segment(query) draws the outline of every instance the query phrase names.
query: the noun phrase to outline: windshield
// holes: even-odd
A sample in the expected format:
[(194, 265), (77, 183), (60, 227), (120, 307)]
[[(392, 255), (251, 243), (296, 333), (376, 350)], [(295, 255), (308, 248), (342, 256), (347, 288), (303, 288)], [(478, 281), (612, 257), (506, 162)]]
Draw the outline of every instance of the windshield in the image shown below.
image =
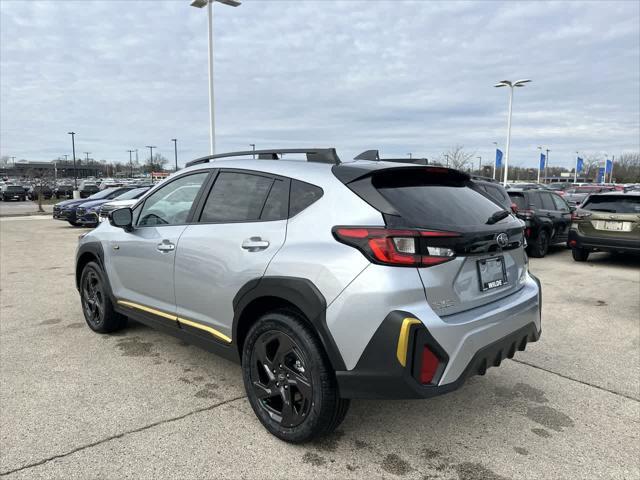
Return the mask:
[(640, 214), (640, 196), (610, 195), (591, 195), (588, 199), (581, 207), (582, 209), (592, 211), (598, 211), (614, 213), (631, 213)]
[(148, 189), (148, 188), (144, 187), (146, 188), (138, 188), (131, 190), (128, 191), (116, 197), (115, 199), (120, 200), (125, 200), (136, 199), (143, 195)]
[(112, 189), (106, 189), (98, 192), (87, 198), (89, 198), (93, 200), (112, 198), (111, 195), (118, 189), (114, 188), (110, 188)]

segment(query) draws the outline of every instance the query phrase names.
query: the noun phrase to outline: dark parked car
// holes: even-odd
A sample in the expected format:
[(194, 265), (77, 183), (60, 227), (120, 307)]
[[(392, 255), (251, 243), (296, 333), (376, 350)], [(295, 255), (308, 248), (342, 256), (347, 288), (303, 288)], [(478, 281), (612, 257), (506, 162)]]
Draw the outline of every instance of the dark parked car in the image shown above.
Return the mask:
[(19, 185), (4, 185), (1, 190), (0, 197), (1, 201), (10, 201), (14, 200), (19, 201), (26, 201), (26, 195), (23, 187)]
[(549, 245), (566, 242), (571, 221), (571, 215), (572, 209), (562, 197), (550, 191), (537, 189), (521, 190), (511, 189), (507, 192), (515, 205), (516, 216), (525, 221), (525, 234), (528, 244), (528, 251), (531, 257), (544, 257), (548, 251)]
[(611, 192), (607, 193), (592, 194), (573, 214), (568, 243), (571, 248), (574, 260), (579, 261), (586, 261), (591, 251), (603, 251), (640, 254), (640, 192)]
[(87, 198), (96, 193), (100, 191), (99, 186), (94, 182), (89, 182), (83, 181), (80, 186), (79, 189), (80, 198)]
[(120, 201), (132, 201), (127, 205), (131, 205), (135, 204), (135, 199), (139, 198), (148, 191), (150, 187), (133, 188), (132, 185), (130, 190), (126, 190), (116, 197), (112, 199), (110, 198), (105, 198), (86, 202), (77, 207), (76, 212), (76, 222), (82, 226), (91, 227), (96, 227), (99, 223), (99, 219), (104, 205), (112, 202), (121, 203)]
[(73, 184), (59, 184), (54, 188), (53, 192), (54, 196), (58, 199), (65, 198), (72, 198), (74, 188)]
[(488, 178), (482, 177), (472, 177), (472, 182), (473, 188), (483, 194), (488, 195), (490, 199), (494, 201), (499, 205), (510, 211), (512, 210), (512, 202), (505, 188), (498, 182)]
[(52, 190), (49, 186), (45, 185), (35, 185), (30, 187), (27, 193), (27, 197), (31, 200), (34, 201), (38, 200), (38, 197), (41, 191), (42, 192), (43, 198), (48, 199), (52, 198), (53, 194)]
[(56, 204), (53, 209), (53, 218), (57, 220), (62, 220), (67, 222), (74, 226), (78, 226), (80, 225), (77, 221), (77, 208), (83, 204), (89, 201), (104, 199), (113, 199), (125, 192), (133, 188), (134, 187), (117, 187), (119, 188), (108, 189), (100, 191), (88, 198), (67, 200)]

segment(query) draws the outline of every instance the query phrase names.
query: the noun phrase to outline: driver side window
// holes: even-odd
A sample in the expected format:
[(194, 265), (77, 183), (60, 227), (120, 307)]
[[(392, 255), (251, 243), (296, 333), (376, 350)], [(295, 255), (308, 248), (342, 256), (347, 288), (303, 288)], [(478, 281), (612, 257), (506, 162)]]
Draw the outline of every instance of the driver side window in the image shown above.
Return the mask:
[(186, 223), (190, 211), (193, 203), (202, 185), (209, 174), (207, 171), (195, 174), (185, 176), (175, 180), (160, 188), (146, 199), (139, 216), (138, 226), (173, 225)]

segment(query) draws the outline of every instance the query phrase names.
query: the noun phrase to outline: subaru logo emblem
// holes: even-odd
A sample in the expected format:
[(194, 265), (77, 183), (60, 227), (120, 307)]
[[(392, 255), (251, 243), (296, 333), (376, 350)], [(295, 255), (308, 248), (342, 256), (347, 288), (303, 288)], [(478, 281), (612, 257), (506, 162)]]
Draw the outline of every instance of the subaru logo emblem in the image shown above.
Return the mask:
[(496, 240), (499, 246), (502, 248), (506, 247), (509, 243), (509, 238), (507, 234), (505, 233), (501, 233), (497, 235)]

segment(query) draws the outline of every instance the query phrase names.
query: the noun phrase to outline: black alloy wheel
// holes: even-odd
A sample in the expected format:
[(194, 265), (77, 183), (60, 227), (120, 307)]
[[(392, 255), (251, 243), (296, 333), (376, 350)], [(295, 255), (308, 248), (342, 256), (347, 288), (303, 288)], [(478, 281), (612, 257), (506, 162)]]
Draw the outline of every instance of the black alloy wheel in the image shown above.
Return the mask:
[(99, 329), (104, 321), (105, 315), (105, 294), (102, 282), (95, 270), (91, 269), (83, 275), (82, 288), (82, 305), (85, 318), (90, 325)]
[(273, 420), (284, 427), (295, 427), (304, 421), (310, 410), (313, 398), (313, 388), (305, 367), (307, 363), (300, 348), (292, 338), (282, 331), (272, 330), (261, 334), (256, 341), (251, 362), (251, 383), (253, 391), (261, 406)]

